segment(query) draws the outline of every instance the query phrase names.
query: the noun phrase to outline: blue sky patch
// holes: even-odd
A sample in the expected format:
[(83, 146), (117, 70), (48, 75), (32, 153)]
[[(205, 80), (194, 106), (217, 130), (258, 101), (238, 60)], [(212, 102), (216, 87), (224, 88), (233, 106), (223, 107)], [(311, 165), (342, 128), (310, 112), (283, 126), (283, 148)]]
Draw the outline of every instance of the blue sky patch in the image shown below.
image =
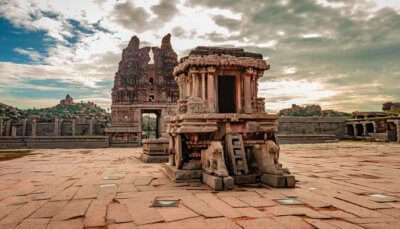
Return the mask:
[(23, 28), (16, 27), (12, 24), (6, 19), (0, 17), (0, 62), (11, 62), (23, 64), (28, 64), (33, 63), (29, 56), (21, 54), (13, 50), (16, 48), (35, 51), (39, 53), (43, 56), (47, 56), (48, 54), (47, 49), (55, 44), (55, 40), (47, 36), (45, 31), (29, 31)]

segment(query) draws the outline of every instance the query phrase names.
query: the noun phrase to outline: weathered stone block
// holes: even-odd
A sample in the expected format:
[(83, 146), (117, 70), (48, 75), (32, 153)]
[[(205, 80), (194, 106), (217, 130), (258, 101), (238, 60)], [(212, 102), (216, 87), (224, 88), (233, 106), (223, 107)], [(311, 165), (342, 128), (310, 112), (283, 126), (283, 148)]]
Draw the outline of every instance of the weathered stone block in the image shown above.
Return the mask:
[(168, 162), (169, 158), (168, 155), (151, 155), (143, 153), (140, 158), (143, 162), (148, 163), (164, 163)]
[(290, 175), (281, 175), (267, 174), (263, 174), (261, 177), (261, 182), (270, 186), (277, 188), (293, 188), (295, 185), (295, 180), (294, 176)]
[(224, 177), (223, 180), (224, 190), (232, 190), (234, 186), (234, 179), (230, 176), (226, 177)]
[(259, 175), (243, 175), (241, 176), (235, 176), (233, 177), (235, 185), (236, 184), (253, 184), (257, 182), (257, 176)]
[(179, 170), (175, 167), (164, 163), (162, 171), (173, 181), (178, 183), (187, 182), (197, 182), (201, 181), (202, 174), (202, 170)]
[(212, 188), (217, 191), (221, 191), (224, 190), (223, 182), (223, 178), (207, 174), (208, 173), (203, 173), (202, 180), (202, 182), (206, 184)]

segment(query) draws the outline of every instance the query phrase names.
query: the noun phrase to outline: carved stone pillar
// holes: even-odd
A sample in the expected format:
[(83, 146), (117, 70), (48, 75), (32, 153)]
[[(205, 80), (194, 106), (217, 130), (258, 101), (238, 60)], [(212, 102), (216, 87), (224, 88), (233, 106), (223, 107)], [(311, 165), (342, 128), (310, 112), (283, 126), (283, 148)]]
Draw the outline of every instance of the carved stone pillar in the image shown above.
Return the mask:
[(59, 121), (60, 120), (56, 119), (54, 121), (54, 136), (59, 136)]
[(182, 75), (179, 75), (181, 76), (175, 78), (175, 79), (177, 82), (179, 89), (179, 99), (183, 99), (184, 97), (184, 92), (183, 88)]
[(352, 123), (354, 124), (352, 124), (354, 132), (354, 137), (358, 136), (358, 129), (356, 128), (356, 124)]
[(206, 98), (206, 77), (205, 72), (202, 72), (201, 75), (202, 88), (201, 86), (202, 90), (202, 95), (201, 97), (205, 102)]
[(368, 136), (367, 127), (366, 123), (362, 123), (363, 129), (363, 136)]
[(12, 121), (11, 120), (7, 120), (6, 122), (5, 133), (6, 131), (5, 136), (10, 136), (11, 132), (11, 123)]
[(400, 143), (400, 121), (398, 120), (396, 121), (397, 133), (397, 142)]
[(75, 136), (76, 134), (76, 118), (73, 118), (72, 121), (72, 136)]
[(208, 70), (207, 88), (208, 92), (208, 100), (209, 108), (210, 112), (216, 112), (216, 96), (215, 73), (215, 68), (213, 67), (209, 67)]
[(252, 113), (251, 94), (251, 77), (252, 69), (247, 69), (246, 73), (244, 77), (244, 109), (245, 113)]
[(241, 97), (242, 89), (242, 82), (241, 77), (240, 75), (236, 75), (235, 79), (236, 95), (236, 99), (237, 111), (238, 113), (242, 113), (242, 95)]
[(194, 73), (190, 74), (192, 75), (192, 82), (193, 92), (192, 96), (195, 97), (200, 97), (200, 90), (199, 77), (198, 73)]
[(22, 136), (26, 136), (27, 121), (27, 119), (23, 119), (22, 130)]
[(94, 132), (94, 119), (92, 116), (89, 121), (89, 135), (92, 136)]
[(59, 119), (59, 136), (63, 136), (63, 124), (64, 120), (63, 119)]
[(11, 135), (12, 137), (16, 137), (17, 135), (17, 130), (16, 126), (12, 126), (11, 129)]
[(37, 118), (35, 117), (33, 117), (31, 122), (32, 126), (31, 131), (32, 131), (31, 136), (34, 137), (37, 135)]
[(189, 76), (185, 76), (186, 80), (186, 93), (187, 97), (190, 97), (191, 95), (191, 89), (192, 85), (191, 84), (191, 80)]
[(4, 128), (3, 119), (4, 118), (0, 117), (0, 136), (3, 136)]

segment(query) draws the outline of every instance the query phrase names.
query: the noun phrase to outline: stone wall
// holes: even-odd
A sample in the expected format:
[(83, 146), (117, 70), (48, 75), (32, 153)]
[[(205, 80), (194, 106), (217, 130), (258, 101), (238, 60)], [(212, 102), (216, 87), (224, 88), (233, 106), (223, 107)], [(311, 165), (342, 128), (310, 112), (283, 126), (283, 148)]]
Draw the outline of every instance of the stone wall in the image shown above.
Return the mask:
[(280, 136), (280, 139), (286, 139), (281, 143), (291, 143), (292, 140), (300, 143), (302, 140), (306, 143), (321, 142), (334, 140), (343, 139), (345, 132), (345, 117), (291, 117), (288, 116), (284, 117), (280, 117), (279, 122), (278, 132), (278, 136)]
[(31, 149), (38, 148), (44, 149), (63, 148), (102, 148), (109, 147), (109, 141), (107, 136), (38, 136), (34, 137), (30, 136), (20, 136), (14, 137), (8, 136), (0, 137), (0, 149), (22, 149), (27, 148)]
[(0, 149), (34, 148), (100, 148), (109, 146), (109, 142), (108, 137), (104, 136), (107, 123), (107, 120), (99, 120), (92, 118), (81, 117), (70, 120), (57, 119), (49, 121), (38, 120), (35, 116), (29, 119), (13, 120), (10, 119), (6, 120), (0, 117)]
[(5, 136), (11, 136), (15, 137), (20, 136), (95, 136), (104, 135), (107, 122), (106, 120), (99, 120), (91, 118), (77, 118), (69, 120), (57, 119), (50, 121), (42, 121), (35, 118), (15, 120), (10, 119), (6, 120), (0, 117), (0, 137)]

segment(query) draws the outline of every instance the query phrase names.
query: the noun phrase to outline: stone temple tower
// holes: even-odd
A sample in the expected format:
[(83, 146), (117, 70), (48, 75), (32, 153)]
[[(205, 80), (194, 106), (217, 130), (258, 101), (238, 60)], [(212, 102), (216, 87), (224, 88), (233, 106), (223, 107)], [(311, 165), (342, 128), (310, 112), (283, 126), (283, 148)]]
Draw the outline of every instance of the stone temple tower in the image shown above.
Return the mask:
[(130, 146), (141, 145), (142, 136), (142, 115), (151, 113), (157, 117), (156, 136), (161, 138), (165, 133), (164, 116), (173, 114), (174, 108), (179, 96), (178, 86), (172, 75), (173, 70), (177, 63), (177, 56), (170, 42), (172, 35), (168, 34), (162, 38), (161, 47), (150, 47), (148, 46), (140, 48), (140, 42), (137, 36), (132, 37), (128, 45), (123, 51), (118, 70), (115, 75), (114, 86), (112, 90), (112, 126), (105, 131), (110, 137), (110, 141), (111, 145)]

